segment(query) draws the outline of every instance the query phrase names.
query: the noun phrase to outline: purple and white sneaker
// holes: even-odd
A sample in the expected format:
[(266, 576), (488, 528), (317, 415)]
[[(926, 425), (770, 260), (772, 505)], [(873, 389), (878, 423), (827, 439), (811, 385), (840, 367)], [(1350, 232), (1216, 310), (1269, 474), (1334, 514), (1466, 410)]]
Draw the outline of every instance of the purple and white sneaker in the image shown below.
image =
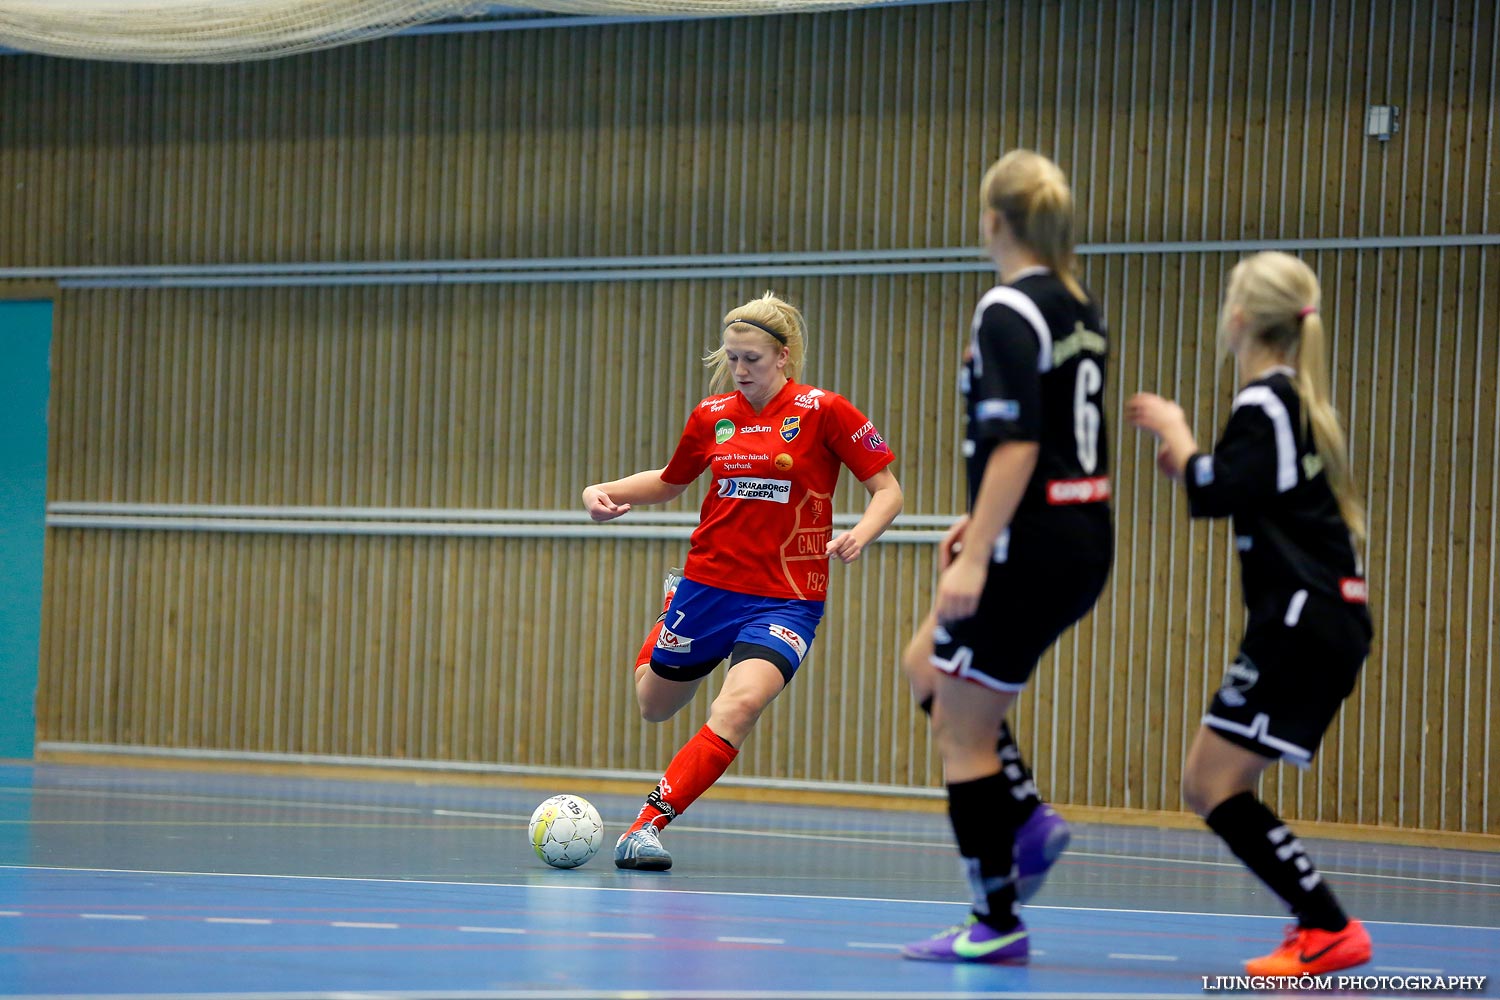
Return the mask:
[(1052, 866), (1067, 847), (1071, 839), (1071, 828), (1050, 805), (1041, 804), (1015, 833), (1015, 853), (1017, 877), (1016, 890), (1018, 901), (1024, 903), (1034, 896), (1041, 888)]
[(971, 914), (966, 922), (948, 929), (931, 938), (903, 946), (902, 955), (908, 959), (928, 961), (997, 964), (1025, 964), (1029, 957), (1028, 931), (1020, 922), (1010, 931), (998, 931)]

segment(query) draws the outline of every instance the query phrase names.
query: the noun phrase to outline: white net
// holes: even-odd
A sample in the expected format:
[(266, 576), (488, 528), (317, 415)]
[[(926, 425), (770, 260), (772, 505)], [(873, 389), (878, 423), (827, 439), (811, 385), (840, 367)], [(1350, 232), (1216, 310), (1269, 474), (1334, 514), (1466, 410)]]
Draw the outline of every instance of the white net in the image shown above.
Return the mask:
[[(64, 57), (139, 62), (228, 62), (276, 57), (393, 34), (416, 25), (448, 19), (494, 17), (495, 5), (469, 0), (144, 0), (0, 0), (0, 47)], [(869, 6), (872, 0), (520, 0), (519, 7), (562, 14), (625, 15), (632, 16), (757, 14)]]

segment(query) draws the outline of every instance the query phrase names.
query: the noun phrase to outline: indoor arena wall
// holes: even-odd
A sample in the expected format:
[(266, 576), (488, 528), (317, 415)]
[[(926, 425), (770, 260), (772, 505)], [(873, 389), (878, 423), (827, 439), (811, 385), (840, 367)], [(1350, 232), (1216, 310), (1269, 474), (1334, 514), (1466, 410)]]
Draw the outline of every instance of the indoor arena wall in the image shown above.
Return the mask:
[[(960, 506), (956, 366), (974, 301), (992, 280), (973, 245), (981, 169), (1004, 148), (1028, 144), (1059, 159), (1077, 186), (1082, 276), (1100, 298), (1113, 341), (1108, 400), (1119, 543), (1113, 580), (1095, 612), (1048, 656), (1018, 709), (1018, 734), (1049, 798), (1078, 805), (1176, 811), (1184, 750), (1235, 646), (1240, 620), (1232, 540), (1223, 526), (1189, 525), (1181, 497), (1154, 475), (1152, 448), (1120, 420), (1129, 393), (1151, 388), (1180, 398), (1204, 441), (1225, 419), (1234, 381), (1211, 339), (1224, 273), (1256, 241), (1295, 240), (1322, 275), (1339, 407), (1369, 506), (1374, 653), (1311, 771), (1274, 771), (1267, 801), (1286, 817), (1461, 832), (1500, 832), (1500, 743), (1489, 724), (1500, 678), (1496, 533), (1500, 280), (1497, 16), (1494, 4), (1041, 3), (994, 0), (830, 14), (400, 38), (279, 61), (223, 67), (126, 66), (0, 58), (0, 212), (0, 278), (56, 281), (46, 587), (37, 737), (47, 746), (103, 745), (653, 773), (701, 722), (707, 697), (664, 727), (636, 719), (627, 666), (660, 601), (659, 574), (686, 551), (685, 502), (651, 531), (577, 522), (583, 485), (663, 463), (706, 381), (699, 365), (725, 309), (770, 287), (804, 305), (810, 325), (808, 380), (851, 396), (894, 445), (910, 520), (851, 567), (834, 566), (828, 613), (810, 661), (735, 764), (740, 778), (831, 787), (936, 788), (940, 769), (895, 664), (933, 583), (931, 526)], [(1366, 105), (1399, 105), (1402, 130), (1386, 143), (1365, 135)], [(839, 511), (857, 512), (863, 492), (845, 477)]]

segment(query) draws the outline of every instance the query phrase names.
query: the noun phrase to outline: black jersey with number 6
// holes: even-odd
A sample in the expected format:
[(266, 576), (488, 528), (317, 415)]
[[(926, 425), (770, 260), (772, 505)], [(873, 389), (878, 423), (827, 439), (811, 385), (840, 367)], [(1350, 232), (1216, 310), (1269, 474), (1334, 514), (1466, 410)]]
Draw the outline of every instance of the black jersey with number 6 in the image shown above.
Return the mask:
[(1027, 523), (1049, 521), (1049, 513), (1068, 508), (1108, 522), (1108, 450), (1103, 401), (1108, 345), (1106, 332), (1093, 304), (1078, 301), (1048, 268), (1034, 267), (985, 293), (976, 309), (959, 384), (965, 400), (966, 427), (963, 449), (967, 464), (969, 505), (972, 510), (990, 456), (1000, 444), (1011, 441), (1037, 442), (1039, 450), (1036, 468), (1011, 524), (1012, 531), (1025, 531)]
[(1239, 390), (1226, 428), (1211, 454), (1199, 453), (1187, 461), (1183, 474), (1193, 517), (1232, 517), (1241, 564), (1244, 595), (1252, 626), (1260, 619), (1285, 616), (1289, 626), (1300, 617), (1308, 596), (1348, 607), (1369, 636), (1365, 578), (1350, 536), (1318, 456), (1310, 428), (1302, 421), (1301, 400), (1290, 368), (1277, 368)]

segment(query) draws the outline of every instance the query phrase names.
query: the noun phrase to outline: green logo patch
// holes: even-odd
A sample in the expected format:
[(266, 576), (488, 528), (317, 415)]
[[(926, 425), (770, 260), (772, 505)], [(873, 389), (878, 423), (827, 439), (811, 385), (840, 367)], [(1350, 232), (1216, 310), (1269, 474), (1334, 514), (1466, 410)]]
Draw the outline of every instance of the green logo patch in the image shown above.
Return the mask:
[(728, 419), (721, 419), (714, 426), (716, 443), (722, 444), (728, 441), (735, 433), (735, 425)]

